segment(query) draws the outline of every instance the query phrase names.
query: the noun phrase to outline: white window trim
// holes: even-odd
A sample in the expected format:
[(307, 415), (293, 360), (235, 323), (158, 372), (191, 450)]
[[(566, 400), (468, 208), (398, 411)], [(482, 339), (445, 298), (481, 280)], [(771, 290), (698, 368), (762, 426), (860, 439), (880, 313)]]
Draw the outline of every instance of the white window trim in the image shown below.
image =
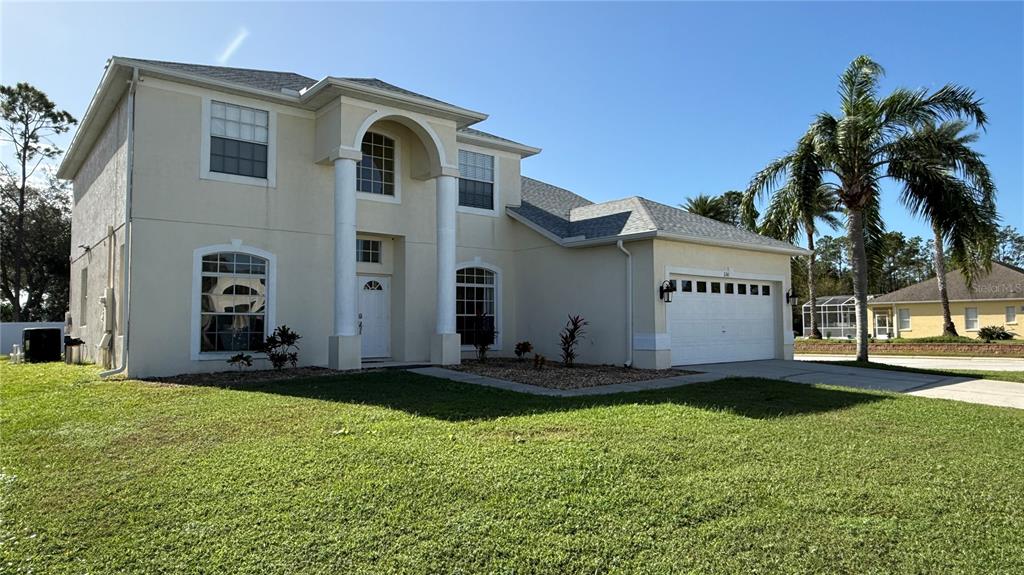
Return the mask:
[[(964, 307), (964, 321), (965, 331), (970, 332), (974, 332), (979, 331), (980, 325), (980, 317), (977, 307)], [(973, 328), (968, 327), (968, 310), (974, 310), (975, 321), (977, 326)]]
[[(468, 261), (460, 263), (456, 266), (456, 272), (463, 269), (475, 267), (485, 269), (495, 274), (495, 315), (494, 313), (496, 337), (494, 345), (489, 349), (492, 351), (501, 351), (503, 344), (503, 308), (502, 281), (503, 273), (500, 267), (482, 261), (480, 257), (476, 257), (472, 261)], [(461, 345), (462, 351), (475, 351), (475, 347), (471, 345)]]
[[(386, 136), (394, 141), (394, 150), (395, 154), (394, 165), (395, 178), (394, 195), (378, 194), (356, 191), (357, 200), (366, 200), (384, 203), (397, 204), (401, 204), (402, 180), (402, 141), (398, 134), (386, 127), (372, 126), (363, 135), (373, 132)], [(362, 140), (360, 138), (359, 147), (361, 153)], [(357, 175), (358, 173), (358, 161), (357, 163)]]
[(254, 107), (248, 103), (219, 95), (215, 98), (203, 95), (202, 100), (202, 137), (200, 149), (200, 179), (217, 181), (268, 188), (276, 188), (277, 128), (277, 114), (275, 110), (269, 107), (255, 108), (268, 113), (267, 172), (267, 179), (219, 172), (210, 171), (211, 103), (214, 99), (218, 101), (240, 106)]
[[(912, 331), (912, 316), (911, 312), (909, 308), (898, 308), (896, 313), (897, 323), (897, 329), (899, 332), (906, 331)], [(907, 312), (907, 327), (903, 328), (901, 324), (902, 320), (900, 312), (905, 311)]]
[[(266, 285), (266, 306), (264, 326), (265, 330), (264, 337), (268, 336), (276, 327), (275, 317), (276, 287), (276, 256), (272, 253), (255, 247), (243, 245), (240, 240), (233, 240), (228, 244), (221, 244), (198, 247), (193, 252), (193, 262), (190, 354), (192, 360), (226, 360), (237, 354), (233, 352), (200, 352), (202, 268), (202, 257), (208, 254), (222, 252), (235, 252), (258, 256), (267, 260)], [(252, 354), (256, 357), (265, 358), (264, 354)]]
[[(489, 210), (487, 209), (458, 205), (457, 199), (457, 212), (494, 217), (500, 216), (500, 197), (501, 197), (499, 184), (500, 178), (499, 166), (500, 162), (500, 156), (493, 150), (487, 148), (463, 144), (461, 144), (458, 149), (490, 156), (493, 158), (493, 180), (492, 184), (493, 196), (493, 208)], [(458, 161), (458, 157), (456, 157), (456, 162)]]
[[(1005, 306), (1004, 313), (1004, 320), (1007, 325), (1017, 325), (1018, 321), (1017, 320), (1018, 313), (1017, 306), (1016, 305), (1012, 306)], [(1013, 321), (1009, 320), (1006, 314), (1007, 310), (1013, 310)]]

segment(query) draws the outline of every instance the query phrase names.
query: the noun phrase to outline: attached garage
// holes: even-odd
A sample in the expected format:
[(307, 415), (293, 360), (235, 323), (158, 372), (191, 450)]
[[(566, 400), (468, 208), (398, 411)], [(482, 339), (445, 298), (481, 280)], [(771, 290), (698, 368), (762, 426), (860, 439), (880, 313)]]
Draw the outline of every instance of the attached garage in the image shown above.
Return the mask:
[(667, 304), (668, 329), (671, 349), (672, 365), (683, 365), (767, 359), (775, 358), (781, 334), (779, 311), (779, 290), (776, 282), (707, 276), (673, 275), (678, 290), (671, 303)]

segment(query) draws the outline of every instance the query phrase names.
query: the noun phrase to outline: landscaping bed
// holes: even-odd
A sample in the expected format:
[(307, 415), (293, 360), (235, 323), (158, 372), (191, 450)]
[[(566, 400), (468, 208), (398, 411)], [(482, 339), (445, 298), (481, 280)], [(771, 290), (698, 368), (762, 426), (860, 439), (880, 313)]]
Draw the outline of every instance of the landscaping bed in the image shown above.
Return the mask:
[(554, 389), (575, 389), (644, 381), (697, 373), (697, 372), (676, 369), (656, 370), (629, 368), (621, 366), (579, 364), (569, 367), (559, 363), (549, 363), (540, 369), (535, 368), (533, 362), (528, 360), (498, 359), (490, 359), (484, 363), (477, 361), (465, 361), (451, 369), (499, 379)]
[[(1013, 342), (987, 343), (980, 341), (976, 343), (921, 343), (892, 341), (893, 342), (877, 342), (869, 343), (869, 354), (890, 355), (974, 356), (987, 357), (1024, 357), (1024, 343)], [(856, 355), (856, 344), (852, 341), (822, 340), (815, 341), (805, 340), (796, 340), (794, 348), (795, 353), (804, 354), (843, 354)]]
[(289, 368), (278, 370), (273, 369), (255, 370), (231, 370), (207, 373), (189, 373), (163, 377), (145, 378), (145, 381), (186, 385), (212, 386), (216, 387), (225, 386), (231, 386), (297, 379), (304, 379), (339, 374), (338, 371), (322, 367), (309, 366), (305, 367)]

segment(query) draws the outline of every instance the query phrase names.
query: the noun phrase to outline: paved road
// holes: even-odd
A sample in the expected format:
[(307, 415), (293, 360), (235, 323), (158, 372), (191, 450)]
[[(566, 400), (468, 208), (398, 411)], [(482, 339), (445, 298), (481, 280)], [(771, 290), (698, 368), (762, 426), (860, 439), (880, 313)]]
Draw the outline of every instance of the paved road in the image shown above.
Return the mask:
[[(943, 370), (944, 369), (956, 369), (961, 370), (974, 369), (988, 371), (1024, 371), (1024, 358), (976, 357), (947, 357), (870, 355), (870, 361), (880, 363), (915, 368)], [(836, 361), (853, 360), (855, 356), (839, 355), (798, 354), (794, 358), (799, 361)]]
[(823, 384), (855, 388), (887, 391), (920, 396), (1024, 409), (1024, 384), (963, 377), (953, 377), (811, 363), (804, 361), (766, 360), (758, 361), (696, 365), (685, 368), (726, 377), (759, 377), (811, 384)]

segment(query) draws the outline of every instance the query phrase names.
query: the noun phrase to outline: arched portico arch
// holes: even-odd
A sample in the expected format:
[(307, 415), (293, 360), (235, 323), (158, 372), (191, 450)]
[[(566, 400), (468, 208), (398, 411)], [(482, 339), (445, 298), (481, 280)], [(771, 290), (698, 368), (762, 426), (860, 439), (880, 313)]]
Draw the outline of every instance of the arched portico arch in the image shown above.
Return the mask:
[(445, 172), (444, 168), (451, 168), (443, 142), (437, 133), (429, 124), (409, 115), (394, 111), (377, 111), (366, 118), (355, 133), (351, 148), (357, 150), (361, 148), (363, 138), (373, 125), (379, 122), (388, 121), (399, 124), (407, 128), (416, 135), (425, 150), (428, 162), (428, 172), (424, 178), (436, 177)]

